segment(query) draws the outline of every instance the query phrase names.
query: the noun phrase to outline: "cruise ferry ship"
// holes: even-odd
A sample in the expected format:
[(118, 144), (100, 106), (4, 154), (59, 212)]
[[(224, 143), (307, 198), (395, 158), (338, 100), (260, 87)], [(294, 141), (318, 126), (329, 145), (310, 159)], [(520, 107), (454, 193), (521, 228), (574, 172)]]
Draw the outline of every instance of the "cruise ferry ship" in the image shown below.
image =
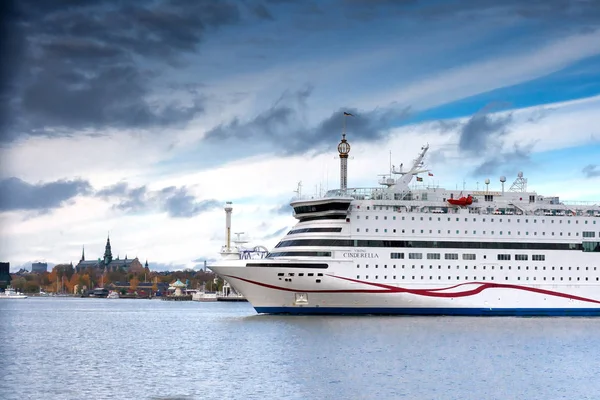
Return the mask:
[(209, 267), (247, 298), (258, 313), (315, 314), (355, 314), (577, 316), (600, 315), (600, 204), (582, 202), (571, 204), (527, 190), (527, 181), (520, 172), (509, 188), (504, 189), (505, 177), (500, 178), (502, 189), (498, 191), (489, 190), (489, 179), (482, 190), (453, 190), (425, 186), (419, 174), (430, 174), (424, 162), (429, 146), (424, 145), (409, 169), (392, 170), (374, 188), (347, 188), (347, 165), (350, 146), (343, 133), (338, 149), (340, 160), (340, 189), (330, 191), (320, 198), (294, 198), (291, 203), (297, 223), (262, 260), (222, 260)]

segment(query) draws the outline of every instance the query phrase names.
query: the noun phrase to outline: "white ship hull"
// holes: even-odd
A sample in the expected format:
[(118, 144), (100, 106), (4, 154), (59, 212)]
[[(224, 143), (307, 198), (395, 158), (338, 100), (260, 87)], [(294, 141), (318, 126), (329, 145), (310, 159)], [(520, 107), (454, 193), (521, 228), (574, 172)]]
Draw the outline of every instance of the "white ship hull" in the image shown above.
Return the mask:
[(279, 278), (278, 273), (298, 275), (297, 269), (275, 269), (214, 265), (212, 269), (227, 280), (238, 291), (243, 294), (259, 313), (314, 314), (394, 314), (417, 315), (515, 315), (519, 316), (536, 315), (558, 316), (565, 315), (581, 316), (600, 315), (600, 285), (594, 284), (573, 285), (569, 284), (543, 285), (506, 284), (486, 281), (432, 284), (396, 283), (384, 284), (361, 281), (324, 271), (317, 290), (314, 277), (292, 278), (291, 282)]

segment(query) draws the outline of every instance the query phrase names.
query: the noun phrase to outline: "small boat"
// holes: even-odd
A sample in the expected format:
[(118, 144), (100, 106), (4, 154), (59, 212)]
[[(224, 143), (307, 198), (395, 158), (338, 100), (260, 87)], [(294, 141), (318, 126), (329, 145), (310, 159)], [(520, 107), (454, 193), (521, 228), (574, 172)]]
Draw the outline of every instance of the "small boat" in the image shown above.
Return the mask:
[(0, 293), (0, 299), (25, 299), (28, 297), (27, 296), (21, 293), (16, 291), (11, 287), (7, 287), (4, 292)]
[(473, 203), (473, 199), (471, 195), (466, 196), (468, 197), (461, 197), (458, 199), (453, 199), (451, 198), (447, 199), (447, 202), (453, 205), (463, 206), (467, 206), (472, 204)]
[(107, 294), (107, 299), (116, 299), (120, 298), (118, 292), (114, 291), (110, 291), (108, 295)]

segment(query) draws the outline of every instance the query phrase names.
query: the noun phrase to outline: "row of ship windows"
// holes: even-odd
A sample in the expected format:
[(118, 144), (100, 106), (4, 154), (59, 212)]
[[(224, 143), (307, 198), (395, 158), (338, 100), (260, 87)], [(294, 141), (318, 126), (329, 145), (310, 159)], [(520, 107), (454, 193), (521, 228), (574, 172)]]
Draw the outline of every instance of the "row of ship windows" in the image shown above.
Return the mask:
[[(401, 269), (410, 269), (405, 265), (401, 265)], [(503, 270), (505, 266), (498, 266), (498, 270)], [(539, 270), (546, 270), (546, 266), (542, 266)], [(491, 270), (495, 270), (495, 266), (491, 265), (493, 266), (489, 266)], [(532, 270), (538, 270), (538, 266), (534, 266), (536, 267), (532, 267)], [(507, 270), (512, 270), (512, 266), (507, 266)], [(487, 266), (483, 265), (481, 269), (486, 270)], [(554, 266), (550, 268), (552, 271), (557, 270)], [(473, 266), (472, 269), (477, 271), (477, 266)], [(590, 270), (590, 267), (585, 267), (586, 272)], [(412, 269), (419, 269), (414, 265), (412, 265)], [(420, 265), (420, 269), (424, 269), (425, 265)], [(467, 270), (470, 268), (466, 265), (463, 269)], [(521, 266), (516, 266), (517, 270), (521, 270)], [(525, 266), (524, 270), (529, 270), (529, 266)], [(558, 267), (558, 270), (562, 271), (564, 267)], [(575, 267), (575, 270), (579, 271), (581, 267)], [(394, 264), (391, 268), (396, 269), (397, 266)], [(369, 264), (365, 264), (365, 268), (369, 268)], [(433, 265), (429, 265), (429, 269), (433, 269)], [(442, 265), (438, 265), (438, 269), (442, 269)], [(456, 269), (460, 269), (460, 265), (456, 265)], [(387, 264), (382, 267), (386, 269), (388, 268)], [(592, 267), (595, 272), (598, 267)], [(448, 265), (447, 269), (450, 270), (452, 267)], [(573, 267), (568, 267), (568, 270), (571, 271)], [(359, 264), (357, 264), (357, 268), (361, 268)], [(376, 263), (375, 268), (380, 267)]]
[[(595, 237), (595, 232), (583, 232), (583, 237), (591, 238)], [(472, 231), (472, 235), (477, 235), (477, 231), (476, 230)], [(384, 227), (383, 232), (387, 234), (388, 229)], [(367, 234), (369, 232), (369, 228), (365, 228), (364, 230)], [(392, 229), (392, 233), (396, 233), (398, 231), (396, 229)], [(456, 230), (456, 234), (461, 234), (461, 230)], [(469, 234), (469, 230), (465, 230), (463, 234)], [(425, 230), (421, 229), (419, 233), (424, 234)], [(495, 231), (490, 231), (491, 236), (495, 234)], [(526, 231), (524, 235), (529, 236), (529, 231)], [(534, 237), (538, 235), (538, 232), (533, 232)], [(546, 232), (541, 232), (542, 237), (546, 235)], [(375, 232), (378, 233), (379, 232), (379, 228), (375, 228)], [(513, 233), (508, 230), (507, 235), (511, 235)], [(405, 233), (405, 229), (401, 229), (401, 233)], [(429, 234), (433, 234), (433, 230), (429, 230)], [(451, 234), (451, 230), (447, 230), (447, 234)], [(499, 231), (499, 235), (503, 235), (503, 231)], [(521, 235), (521, 231), (517, 231), (517, 235)], [(551, 236), (555, 236), (555, 232), (551, 232)], [(559, 232), (559, 236), (563, 236), (563, 232)], [(567, 236), (571, 236), (571, 232), (567, 232)], [(575, 236), (579, 236), (579, 232), (575, 232)], [(415, 229), (412, 229), (412, 234), (415, 234)], [(482, 233), (484, 235), (488, 232), (484, 230)], [(438, 230), (437, 233), (441, 235), (441, 230)], [(356, 231), (361, 232), (360, 228), (357, 228)], [(600, 238), (600, 231), (598, 235)]]
[[(559, 277), (540, 277), (544, 281), (549, 280), (553, 281), (558, 280), (563, 281), (567, 278)], [(420, 278), (412, 275), (409, 279), (417, 280)], [(463, 279), (467, 282), (470, 278), (466, 275)], [(568, 282), (576, 279), (568, 276)], [(421, 280), (425, 280), (428, 278), (424, 276), (420, 276)], [(394, 275), (389, 277), (394, 280), (398, 277)], [(477, 276), (473, 276), (472, 279), (474, 281), (478, 280)], [(523, 281), (524, 280), (530, 281), (530, 277), (524, 277)], [(383, 280), (387, 280), (389, 276), (382, 276)], [(462, 278), (459, 276), (455, 276), (456, 280), (460, 280)], [(590, 278), (586, 277), (585, 276), (584, 280), (589, 282)], [(429, 276), (429, 280), (434, 280), (434, 276)], [(442, 276), (437, 276), (437, 280), (442, 280)], [(452, 276), (448, 276), (446, 280), (452, 280)], [(582, 279), (577, 276), (576, 281), (581, 281)], [(376, 280), (380, 279), (377, 274), (374, 278)], [(406, 279), (406, 276), (401, 276), (402, 281)], [(595, 282), (596, 281), (600, 281), (599, 277), (595, 277)], [(361, 279), (361, 275), (356, 275), (357, 279)], [(369, 279), (369, 275), (365, 275), (364, 279)], [(481, 280), (485, 281), (487, 277), (483, 276)], [(494, 276), (490, 276), (489, 280), (494, 280)], [(535, 282), (537, 277), (532, 277), (532, 280)], [(517, 277), (516, 280), (521, 280), (521, 277)], [(509, 277), (505, 277), (505, 280), (509, 280)], [(593, 282), (594, 278), (591, 278)]]
[[(503, 222), (503, 218), (490, 218), (490, 222), (494, 222), (496, 219), (499, 222)], [(528, 218), (523, 219), (525, 223), (529, 223), (530, 219)], [(521, 222), (521, 218), (517, 218), (515, 222), (519, 223)], [(472, 222), (477, 222), (477, 218), (472, 218)], [(533, 223), (537, 223), (538, 219), (532, 219)], [(559, 219), (559, 224), (563, 224), (563, 219)], [(463, 221), (468, 222), (469, 218), (465, 217)], [(449, 216), (446, 221), (450, 221), (453, 219)], [(375, 215), (375, 220), (379, 220), (379, 216)], [(386, 220), (389, 218), (385, 215), (382, 219)], [(396, 216), (392, 216), (392, 220), (396, 220), (397, 218)], [(419, 217), (420, 221), (424, 221), (424, 217)], [(428, 221), (433, 221), (432, 217), (428, 217)], [(456, 222), (460, 221), (460, 217), (456, 217)], [(507, 222), (509, 223), (511, 222), (511, 218), (507, 218)], [(406, 217), (402, 216), (400, 219), (404, 221)], [(360, 215), (356, 215), (356, 219), (360, 219)], [(365, 215), (365, 219), (369, 219), (369, 215)], [(437, 221), (441, 221), (441, 217), (437, 217)], [(486, 222), (486, 218), (482, 218), (482, 222)], [(541, 223), (545, 223), (545, 219), (541, 219)], [(571, 224), (571, 220), (567, 220), (567, 224)], [(575, 224), (579, 224), (579, 220), (575, 220)], [(588, 220), (584, 220), (584, 224), (588, 224)], [(596, 220), (592, 220), (592, 224), (596, 224)], [(415, 220), (414, 215), (410, 220)], [(549, 222), (554, 223), (553, 219)]]
[[(437, 260), (441, 259), (441, 253), (427, 253), (425, 258), (432, 260)], [(458, 253), (444, 253), (444, 259), (449, 260), (458, 260)], [(463, 260), (476, 260), (476, 254), (470, 253), (465, 253), (461, 255)], [(389, 254), (391, 259), (404, 259), (406, 254), (393, 252)], [(423, 259), (423, 254), (421, 253), (408, 253), (408, 259)], [(529, 259), (527, 254), (515, 254), (515, 260), (525, 261)], [(498, 254), (497, 257), (498, 260), (511, 260), (511, 254)], [(532, 255), (532, 261), (545, 261), (545, 255)]]

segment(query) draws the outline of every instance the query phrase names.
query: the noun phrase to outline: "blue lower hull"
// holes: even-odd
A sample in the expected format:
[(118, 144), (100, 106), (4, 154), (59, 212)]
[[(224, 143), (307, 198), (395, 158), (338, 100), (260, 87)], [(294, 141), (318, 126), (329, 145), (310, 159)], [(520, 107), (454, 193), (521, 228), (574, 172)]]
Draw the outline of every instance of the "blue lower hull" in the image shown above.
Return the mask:
[(495, 309), (483, 308), (354, 308), (332, 307), (254, 307), (258, 313), (277, 314), (310, 315), (419, 315), (444, 316), (560, 316), (600, 316), (600, 308), (499, 308)]

